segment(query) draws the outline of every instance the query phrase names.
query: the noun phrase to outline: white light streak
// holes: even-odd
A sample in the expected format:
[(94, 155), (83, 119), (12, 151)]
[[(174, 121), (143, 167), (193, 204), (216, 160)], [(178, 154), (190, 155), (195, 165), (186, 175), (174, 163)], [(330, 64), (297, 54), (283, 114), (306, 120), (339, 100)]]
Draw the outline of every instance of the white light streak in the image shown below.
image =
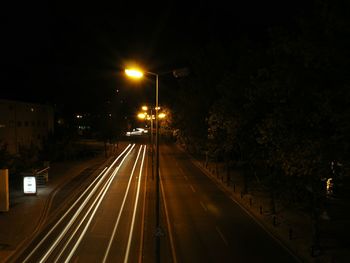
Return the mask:
[(146, 146), (144, 146), (144, 148), (142, 160), (139, 174), (138, 181), (137, 191), (136, 198), (134, 206), (133, 214), (132, 219), (131, 227), (129, 232), (129, 236), (127, 246), (127, 248), (124, 259), (124, 263), (127, 263), (128, 261), (131, 243), (132, 236), (135, 223), (135, 219), (138, 205), (140, 189), (141, 180), (142, 176), (142, 171), (144, 162)]
[[(98, 199), (99, 199), (97, 204), (90, 217), (89, 220), (85, 226), (84, 229), (80, 235), (74, 246), (71, 250), (68, 256), (65, 261), (65, 262), (69, 262), (71, 258), (74, 254), (81, 241), (85, 234), (87, 230), (90, 225), (93, 218), (103, 199), (109, 188), (113, 180), (116, 173), (121, 165), (120, 164), (117, 170), (116, 168), (117, 171), (110, 177), (108, 182), (104, 188), (100, 193), (103, 192), (95, 201)], [(125, 155), (122, 161), (122, 163), (124, 162), (126, 158), (132, 150), (135, 145), (133, 145), (133, 146), (126, 156)], [(92, 205), (90, 208), (91, 208), (94, 206)]]
[[(102, 172), (96, 177), (90, 185), (80, 196), (73, 204), (65, 213), (60, 219), (41, 240), (33, 249), (29, 255), (25, 258), (23, 262), (27, 262), (30, 258), (38, 249), (42, 244), (63, 220), (76, 205), (88, 191), (92, 188), (96, 181), (101, 179), (101, 178), (105, 177), (113, 166), (127, 150), (131, 145), (129, 144), (125, 149), (115, 160), (109, 168), (108, 167), (104, 168)], [(93, 188), (92, 192), (96, 191), (96, 190), (98, 186), (102, 180)]]
[(113, 229), (111, 237), (109, 241), (109, 243), (105, 253), (105, 255), (102, 262), (105, 263), (109, 254), (110, 249), (118, 227), (122, 212), (123, 212), (126, 200), (130, 187), (131, 182), (136, 166), (142, 147), (140, 147), (138, 154), (133, 167), (128, 183), (127, 187), (120, 210), (118, 215), (117, 220)]

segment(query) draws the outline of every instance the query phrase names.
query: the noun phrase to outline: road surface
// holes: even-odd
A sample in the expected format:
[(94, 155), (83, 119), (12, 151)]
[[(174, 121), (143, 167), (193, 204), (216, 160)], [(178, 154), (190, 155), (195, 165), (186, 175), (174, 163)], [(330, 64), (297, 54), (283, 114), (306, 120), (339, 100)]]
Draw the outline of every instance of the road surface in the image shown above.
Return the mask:
[(211, 180), (180, 151), (175, 146), (163, 145), (160, 152), (160, 171), (165, 207), (164, 214), (170, 224), (167, 228), (173, 262), (298, 262), (295, 258), (264, 230), (244, 211), (215, 185)]
[[(189, 157), (172, 144), (160, 146), (160, 156), (159, 185), (152, 174), (150, 152), (145, 144), (130, 143), (120, 155), (115, 157), (109, 166), (100, 168), (100, 172), (94, 178), (84, 179), (85, 184), (79, 182), (80, 187), (70, 199), (58, 194), (52, 205), (64, 202), (70, 203), (58, 216), (53, 217), (32, 242), (18, 257), (16, 262), (175, 262), (298, 262), (296, 258), (244, 211), (196, 166), (192, 163)], [(160, 230), (156, 224), (156, 202), (160, 203)], [(158, 185), (160, 190), (160, 199), (155, 198)], [(157, 236), (161, 242), (158, 251), (156, 240)]]

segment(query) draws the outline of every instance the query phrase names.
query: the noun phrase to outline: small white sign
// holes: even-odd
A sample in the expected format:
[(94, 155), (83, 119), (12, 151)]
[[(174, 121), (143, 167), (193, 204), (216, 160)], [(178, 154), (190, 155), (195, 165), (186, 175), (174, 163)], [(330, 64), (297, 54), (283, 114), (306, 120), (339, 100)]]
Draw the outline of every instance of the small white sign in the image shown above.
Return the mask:
[(23, 184), (24, 194), (36, 194), (37, 192), (36, 181), (36, 177), (34, 176), (24, 176), (23, 179)]

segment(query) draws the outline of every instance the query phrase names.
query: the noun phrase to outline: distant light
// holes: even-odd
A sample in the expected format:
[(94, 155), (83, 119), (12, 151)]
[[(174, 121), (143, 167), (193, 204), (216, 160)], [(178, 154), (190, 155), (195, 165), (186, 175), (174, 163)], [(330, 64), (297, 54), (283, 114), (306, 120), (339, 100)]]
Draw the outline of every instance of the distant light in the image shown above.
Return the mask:
[(142, 106), (142, 110), (145, 111), (149, 110), (148, 109), (148, 107), (146, 106)]
[(140, 119), (145, 119), (146, 118), (146, 114), (144, 113), (140, 113), (136, 116)]
[(135, 69), (125, 69), (125, 71), (126, 75), (134, 78), (142, 78), (143, 76), (143, 75), (142, 71)]
[(83, 116), (78, 114), (77, 116), (76, 114), (76, 118), (79, 119), (83, 118)]
[(159, 113), (158, 117), (161, 119), (166, 117), (166, 114), (164, 113)]
[(34, 108), (29, 109), (32, 111), (30, 112), (34, 112)]

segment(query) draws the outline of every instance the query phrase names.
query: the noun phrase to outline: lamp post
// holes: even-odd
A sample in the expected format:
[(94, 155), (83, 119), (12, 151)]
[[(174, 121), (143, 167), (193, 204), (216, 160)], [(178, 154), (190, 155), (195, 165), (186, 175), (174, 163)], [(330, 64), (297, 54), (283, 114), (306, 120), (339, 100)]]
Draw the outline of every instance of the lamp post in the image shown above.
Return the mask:
[[(160, 187), (159, 164), (159, 118), (158, 114), (159, 108), (159, 82), (158, 84), (159, 75), (156, 73), (151, 72), (147, 72), (145, 73), (154, 76), (156, 81), (155, 90), (155, 107), (156, 135), (156, 234), (155, 232), (156, 240), (156, 262), (160, 263), (160, 236), (162, 235), (162, 231), (160, 225)], [(135, 78), (142, 78), (143, 76), (143, 72), (139, 70), (135, 69), (125, 69), (125, 73), (129, 76)]]

